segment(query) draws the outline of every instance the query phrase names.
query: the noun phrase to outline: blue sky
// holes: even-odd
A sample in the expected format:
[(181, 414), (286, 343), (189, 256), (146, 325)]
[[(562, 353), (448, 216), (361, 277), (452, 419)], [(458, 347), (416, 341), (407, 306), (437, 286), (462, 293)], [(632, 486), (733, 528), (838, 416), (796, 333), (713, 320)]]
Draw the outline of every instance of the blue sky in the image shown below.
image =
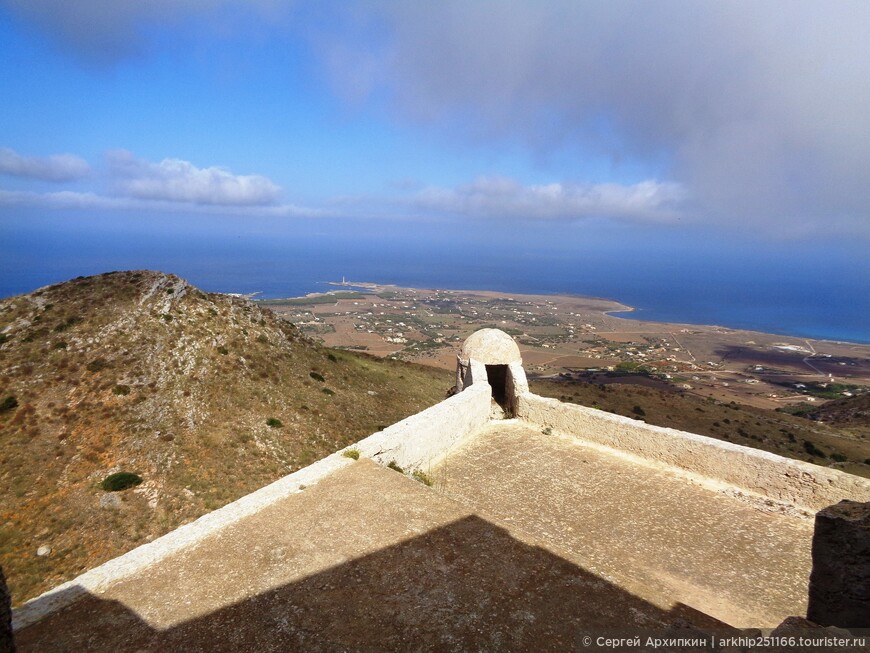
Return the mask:
[(596, 242), (627, 238), (632, 247), (680, 244), (683, 252), (709, 250), (719, 241), (730, 251), (759, 243), (793, 243), (861, 264), (863, 247), (870, 241), (870, 61), (870, 5), (863, 2), (576, 2), (280, 2), (276, 0), (157, 0), (147, 3), (118, 0), (0, 0), (0, 229), (18, 234), (24, 222), (32, 239), (63, 226), (74, 233), (120, 237), (169, 229), (202, 234), (209, 230), (291, 237), (294, 228), (396, 233), (409, 240), (430, 238), (434, 224), (465, 232), (483, 244), (493, 231), (506, 230), (522, 242), (566, 247), (565, 238)]

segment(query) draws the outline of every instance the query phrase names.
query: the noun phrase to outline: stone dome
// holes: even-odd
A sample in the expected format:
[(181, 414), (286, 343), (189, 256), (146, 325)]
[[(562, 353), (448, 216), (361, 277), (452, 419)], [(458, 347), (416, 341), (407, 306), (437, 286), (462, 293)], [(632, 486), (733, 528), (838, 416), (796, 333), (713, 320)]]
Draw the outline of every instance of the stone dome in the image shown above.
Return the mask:
[(485, 328), (475, 332), (464, 341), (459, 355), (460, 359), (466, 361), (473, 359), (487, 365), (504, 365), (516, 362), (521, 362), (521, 354), (515, 341), (506, 333), (498, 329)]

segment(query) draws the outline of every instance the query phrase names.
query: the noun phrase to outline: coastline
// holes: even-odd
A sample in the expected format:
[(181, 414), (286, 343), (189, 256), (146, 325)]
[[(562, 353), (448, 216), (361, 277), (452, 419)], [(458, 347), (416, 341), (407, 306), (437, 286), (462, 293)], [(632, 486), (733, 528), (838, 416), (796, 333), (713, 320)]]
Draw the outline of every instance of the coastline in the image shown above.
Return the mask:
[(299, 296), (256, 301), (273, 303), (333, 295), (342, 292), (364, 292), (375, 293), (379, 291), (400, 290), (422, 292), (442, 292), (483, 296), (545, 298), (592, 301), (613, 304), (614, 308), (602, 312), (612, 318), (651, 324), (668, 325), (676, 327), (703, 327), (721, 330), (742, 331), (786, 338), (806, 339), (822, 343), (865, 346), (870, 345), (870, 337), (863, 339), (859, 337), (848, 339), (816, 335), (796, 329), (789, 329), (785, 327), (778, 329), (763, 329), (745, 325), (709, 322), (678, 319), (661, 319), (647, 315), (655, 310), (636, 307), (614, 298), (563, 292), (539, 293), (496, 291), (487, 289), (420, 287), (400, 286), (396, 284), (383, 284), (365, 281), (347, 281), (343, 282), (325, 281), (320, 283), (335, 287), (334, 290), (310, 292)]
[(380, 357), (391, 357), (444, 369), (454, 369), (457, 348), (472, 331), (493, 326), (505, 331), (516, 340), (530, 376), (566, 378), (591, 370), (610, 375), (637, 372), (658, 378), (677, 389), (727, 402), (734, 400), (765, 409), (816, 401), (809, 393), (830, 397), (827, 385), (835, 383), (839, 393), (870, 385), (870, 345), (839, 340), (812, 338), (710, 324), (649, 320), (647, 312), (613, 300), (579, 295), (510, 293), (501, 291), (414, 288), (368, 282), (335, 283), (330, 291), (266, 302), (269, 307), (298, 326), (307, 335), (329, 347), (352, 349)]

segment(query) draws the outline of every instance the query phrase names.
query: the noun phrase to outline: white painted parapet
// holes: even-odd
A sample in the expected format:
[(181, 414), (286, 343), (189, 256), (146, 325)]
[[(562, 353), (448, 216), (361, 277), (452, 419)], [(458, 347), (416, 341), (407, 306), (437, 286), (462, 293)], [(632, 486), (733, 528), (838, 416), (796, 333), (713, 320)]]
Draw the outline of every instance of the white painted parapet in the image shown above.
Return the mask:
[(351, 447), (364, 456), (386, 465), (393, 461), (403, 468), (427, 471), (454, 447), (483, 427), (490, 419), (491, 387), (485, 381), (476, 383), (465, 390), (423, 411), (401, 421), (360, 441)]
[(18, 630), (77, 600), (88, 593), (97, 593), (119, 579), (141, 571), (172, 554), (195, 545), (207, 537), (230, 525), (314, 484), (353, 461), (342, 452), (352, 449), (385, 465), (393, 461), (405, 469), (427, 471), (454, 446), (480, 429), (489, 420), (491, 389), (487, 383), (479, 382), (467, 390), (370, 436), (345, 449), (299, 470), (169, 533), (107, 562), (27, 602), (13, 612), (13, 629)]
[(870, 501), (870, 480), (835, 470), (787, 458), (767, 452), (679, 430), (649, 425), (639, 421), (598, 410), (525, 393), (519, 397), (519, 418), (571, 435), (581, 440), (596, 444), (730, 485), (753, 494), (814, 512), (845, 499), (863, 502)]
[(508, 379), (509, 386), (507, 389), (507, 393), (515, 402), (519, 396), (524, 394), (529, 393), (529, 388), (527, 378), (521, 361), (515, 361), (508, 365), (509, 372)]
[(72, 580), (58, 586), (29, 601), (13, 611), (13, 630), (19, 630), (70, 604), (89, 593), (97, 593), (122, 578), (141, 571), (175, 553), (196, 545), (202, 540), (226, 527), (318, 482), (330, 474), (352, 463), (351, 459), (335, 453), (193, 521), (86, 572)]

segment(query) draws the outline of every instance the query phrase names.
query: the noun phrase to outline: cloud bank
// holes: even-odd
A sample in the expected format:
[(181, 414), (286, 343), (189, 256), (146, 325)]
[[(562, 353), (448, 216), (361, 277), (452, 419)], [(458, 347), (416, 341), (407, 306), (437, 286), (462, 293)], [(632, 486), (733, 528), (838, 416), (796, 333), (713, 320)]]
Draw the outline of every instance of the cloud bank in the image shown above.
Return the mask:
[[(332, 41), (321, 33), (318, 44), (339, 85), (355, 80), (347, 95), (359, 95), (359, 78), (366, 79), (370, 95), (385, 92), (406, 119), (444, 129), (479, 144), (496, 141), (516, 143), (542, 154), (572, 149), (656, 168), (648, 176), (672, 179), (689, 191), (704, 219), (771, 229), (801, 227), (858, 229), (870, 234), (870, 38), (870, 3), (853, 0), (825, 3), (808, 0), (784, 2), (642, 1), (638, 0), (519, 2), (447, 0), (439, 3), (370, 2), (367, 6), (378, 21), (345, 22)], [(365, 63), (357, 76), (356, 61)]]
[(109, 153), (107, 157), (112, 184), (118, 194), (137, 199), (216, 205), (237, 206), (268, 205), (276, 202), (282, 189), (267, 178), (259, 175), (236, 175), (224, 168), (216, 167), (198, 168), (188, 161), (168, 158), (156, 164), (135, 158), (130, 152), (118, 150)]
[(646, 181), (631, 186), (610, 183), (589, 185), (558, 183), (525, 186), (512, 179), (501, 177), (482, 177), (453, 189), (432, 187), (424, 189), (411, 199), (411, 204), (420, 208), (472, 217), (565, 220), (592, 217), (606, 217), (648, 222), (671, 222), (678, 218), (675, 208), (686, 197), (683, 189), (675, 184)]
[(167, 201), (146, 200), (127, 197), (108, 196), (92, 192), (64, 191), (41, 193), (29, 191), (11, 191), (0, 189), (0, 206), (12, 206), (35, 207), (43, 209), (66, 210), (135, 211), (154, 213), (228, 215), (240, 217), (317, 218), (331, 215), (329, 211), (291, 204), (278, 204), (263, 206), (243, 206), (191, 204)]
[(186, 21), (203, 24), (214, 33), (225, 36), (238, 30), (245, 21), (238, 16), (271, 21), (286, 12), (288, 3), (279, 0), (79, 0), (0, 0), (0, 6), (5, 6), (30, 23), (36, 24), (78, 55), (95, 62), (109, 64), (138, 53), (147, 45), (146, 33), (155, 27), (177, 25)]
[[(568, 170), (562, 177), (581, 179), (586, 160), (610, 160), (614, 169), (641, 172), (614, 179), (653, 179), (651, 188), (669, 198), (658, 207), (675, 208), (674, 188), (691, 198), (691, 215), (683, 202), (683, 217), (752, 231), (818, 233), (833, 231), (870, 236), (870, 41), (870, 4), (864, 0), (732, 0), (656, 0), (517, 0), (445, 0), (436, 3), (363, 0), (350, 5), (332, 0), (298, 0), (292, 4), (294, 28), (281, 34), (288, 39), (306, 34), (343, 97), (381, 111), (389, 106), (392, 117), (450, 135), (462, 145), (520, 147), (534, 160), (577, 158), (577, 174)], [(113, 62), (141, 47), (144, 36), (174, 25), (222, 23), (231, 34), (238, 30), (226, 16), (267, 16), (287, 13), (287, 3), (277, 0), (79, 0), (0, 0), (0, 5), (44, 29), (85, 56)], [(132, 197), (175, 197), (184, 202), (232, 201), (275, 201), (273, 188), (239, 180), (234, 191), (214, 192), (233, 184), (206, 180), (208, 169), (173, 169), (164, 161), (116, 188)], [(516, 191), (505, 212), (520, 206), (539, 216), (585, 213), (593, 187), (562, 185), (557, 201), (531, 187)], [(470, 188), (432, 189), (425, 201), (480, 215), (495, 200)], [(628, 200), (606, 200), (618, 208)]]
[(20, 156), (7, 148), (0, 148), (0, 173), (6, 159), (15, 163), (15, 168), (36, 168), (40, 178), (55, 181), (70, 181), (78, 178), (65, 173), (67, 167), (57, 165), (46, 170), (46, 161), (73, 161), (78, 163), (68, 168), (86, 170), (95, 182), (109, 189), (109, 194), (94, 191), (66, 190), (43, 192), (0, 189), (0, 206), (24, 206), (61, 210), (154, 211), (174, 213), (191, 213), (283, 217), (322, 217), (332, 214), (326, 210), (279, 202), (281, 188), (266, 177), (259, 175), (237, 175), (222, 167), (199, 168), (186, 160), (167, 158), (156, 164), (139, 158), (125, 150), (110, 151), (106, 156), (107, 166), (104, 170), (93, 171), (85, 161), (71, 155), (41, 159)]
[(44, 157), (34, 157), (22, 156), (12, 149), (5, 147), (0, 147), (0, 174), (8, 175), (44, 181), (57, 182), (65, 182), (78, 180), (86, 177), (90, 174), (91, 169), (87, 162), (76, 156), (69, 154), (61, 154)]

